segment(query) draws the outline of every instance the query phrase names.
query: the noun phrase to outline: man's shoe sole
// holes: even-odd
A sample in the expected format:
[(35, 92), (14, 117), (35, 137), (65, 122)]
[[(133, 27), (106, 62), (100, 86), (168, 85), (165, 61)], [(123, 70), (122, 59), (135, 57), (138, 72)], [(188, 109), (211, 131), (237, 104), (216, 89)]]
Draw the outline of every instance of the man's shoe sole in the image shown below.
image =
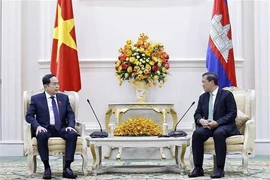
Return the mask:
[(189, 178), (194, 178), (204, 176), (204, 172), (203, 174), (199, 174), (198, 176), (190, 176), (188, 175)]

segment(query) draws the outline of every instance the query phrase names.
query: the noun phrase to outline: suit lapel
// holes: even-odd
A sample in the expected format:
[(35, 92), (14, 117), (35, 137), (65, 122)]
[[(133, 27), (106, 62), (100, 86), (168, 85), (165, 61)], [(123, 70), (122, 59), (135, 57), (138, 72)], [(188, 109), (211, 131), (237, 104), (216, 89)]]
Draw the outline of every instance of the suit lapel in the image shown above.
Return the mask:
[(207, 106), (207, 111), (204, 113), (207, 114), (207, 118), (209, 118), (209, 103), (210, 97), (210, 93), (207, 93), (207, 104), (206, 102)]
[(62, 112), (61, 114), (62, 107), (62, 103), (64, 101), (60, 98), (62, 97), (58, 95), (58, 94), (56, 94), (58, 107), (59, 109), (59, 115), (61, 120), (61, 116)]
[(50, 116), (48, 106), (47, 100), (46, 96), (45, 91), (44, 91), (42, 99), (41, 98), (42, 104), (43, 104), (48, 116), (49, 118)]
[(221, 97), (221, 92), (222, 94), (221, 89), (222, 88), (219, 88), (217, 93), (214, 105), (214, 109), (213, 114), (214, 115), (217, 108), (217, 106), (219, 102)]

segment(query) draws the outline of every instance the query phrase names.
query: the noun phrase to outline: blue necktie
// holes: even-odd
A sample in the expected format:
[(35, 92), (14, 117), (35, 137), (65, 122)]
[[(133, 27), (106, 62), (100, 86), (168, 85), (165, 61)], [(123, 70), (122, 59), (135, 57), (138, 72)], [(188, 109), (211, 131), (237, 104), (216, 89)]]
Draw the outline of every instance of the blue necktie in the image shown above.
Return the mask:
[(55, 129), (59, 131), (61, 129), (61, 125), (59, 113), (56, 105), (55, 98), (54, 96), (49, 97), (52, 99), (52, 104), (55, 120)]
[(213, 119), (213, 95), (214, 94), (210, 93), (209, 102), (208, 115), (208, 119), (214, 120)]

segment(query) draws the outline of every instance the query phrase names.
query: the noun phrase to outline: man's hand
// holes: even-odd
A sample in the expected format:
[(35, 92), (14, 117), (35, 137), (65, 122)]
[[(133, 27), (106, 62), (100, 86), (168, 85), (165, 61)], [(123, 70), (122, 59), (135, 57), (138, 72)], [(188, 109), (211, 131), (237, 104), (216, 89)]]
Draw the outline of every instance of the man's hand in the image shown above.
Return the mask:
[(209, 122), (209, 125), (211, 129), (214, 129), (218, 127), (220, 125), (215, 121), (213, 120)]
[(47, 132), (47, 129), (41, 126), (38, 126), (36, 130), (36, 135), (37, 137), (38, 133), (44, 131), (42, 132)]
[(208, 120), (201, 118), (203, 119), (199, 119), (201, 120), (199, 121), (201, 125), (205, 128), (211, 129), (212, 128), (208, 125), (210, 124)]
[(70, 127), (65, 128), (66, 131), (73, 131), (77, 133), (77, 132), (74, 128)]

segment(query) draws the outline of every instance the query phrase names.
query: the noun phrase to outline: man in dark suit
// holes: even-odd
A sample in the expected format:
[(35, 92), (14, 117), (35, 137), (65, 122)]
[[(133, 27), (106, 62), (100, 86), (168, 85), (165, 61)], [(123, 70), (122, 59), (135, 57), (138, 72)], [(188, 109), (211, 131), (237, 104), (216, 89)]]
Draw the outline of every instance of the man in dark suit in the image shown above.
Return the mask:
[(70, 165), (74, 160), (74, 156), (76, 147), (77, 137), (77, 133), (75, 129), (75, 116), (73, 111), (70, 105), (68, 96), (64, 94), (58, 93), (59, 87), (58, 79), (52, 74), (48, 74), (44, 76), (42, 80), (45, 91), (42, 93), (35, 95), (31, 97), (31, 102), (26, 115), (26, 121), (31, 124), (31, 126), (34, 131), (37, 138), (38, 146), (38, 151), (45, 168), (43, 179), (51, 179), (51, 171), (49, 163), (48, 148), (48, 139), (51, 137), (59, 137), (63, 138), (66, 142), (66, 147), (65, 154), (66, 160), (63, 175), (63, 177), (68, 178), (74, 179), (78, 176), (71, 171)]
[(207, 72), (202, 75), (202, 85), (205, 92), (199, 98), (198, 105), (194, 115), (195, 123), (199, 126), (194, 132), (192, 138), (192, 145), (193, 159), (195, 166), (194, 170), (187, 176), (192, 177), (204, 176), (203, 165), (204, 143), (209, 137), (213, 137), (214, 141), (216, 157), (217, 168), (214, 173), (209, 177), (214, 178), (219, 178), (224, 177), (224, 169), (226, 154), (226, 138), (233, 135), (240, 134), (235, 123), (235, 119), (237, 114), (237, 109), (235, 100), (233, 95), (230, 91), (224, 90), (218, 87), (218, 78), (215, 73)]

